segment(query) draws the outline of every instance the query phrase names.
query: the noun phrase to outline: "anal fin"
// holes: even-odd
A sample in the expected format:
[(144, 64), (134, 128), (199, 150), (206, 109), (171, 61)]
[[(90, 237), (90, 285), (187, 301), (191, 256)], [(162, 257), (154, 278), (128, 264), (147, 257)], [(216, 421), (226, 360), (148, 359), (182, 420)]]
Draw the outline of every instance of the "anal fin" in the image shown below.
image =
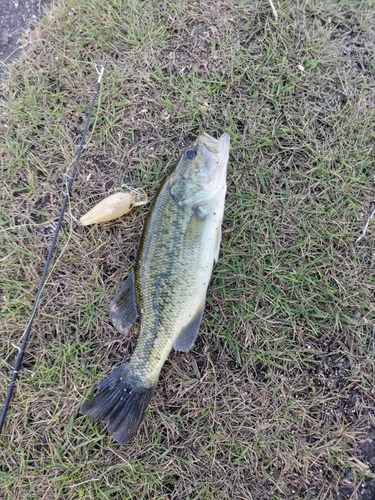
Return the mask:
[(110, 319), (115, 328), (121, 333), (126, 335), (132, 327), (138, 316), (135, 289), (135, 283), (134, 272), (133, 270), (122, 286), (118, 293), (110, 303)]
[(179, 336), (175, 342), (173, 346), (175, 350), (183, 352), (189, 351), (193, 346), (196, 340), (199, 330), (204, 310), (204, 304), (203, 307), (197, 311), (195, 315), (185, 328), (181, 332)]

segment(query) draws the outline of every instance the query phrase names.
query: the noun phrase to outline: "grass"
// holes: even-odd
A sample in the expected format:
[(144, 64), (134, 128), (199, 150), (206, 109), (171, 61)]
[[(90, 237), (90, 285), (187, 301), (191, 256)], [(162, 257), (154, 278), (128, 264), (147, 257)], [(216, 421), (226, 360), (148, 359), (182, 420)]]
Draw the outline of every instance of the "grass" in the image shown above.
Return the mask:
[[(52, 275), (46, 285), (1, 440), (0, 498), (129, 499), (368, 499), (374, 490), (375, 417), (374, 408), (374, 225), (372, 220), (365, 238), (356, 242), (374, 206), (374, 8), (371, 1), (276, 2), (277, 23), (268, 1), (139, 2), (62, 0), (24, 40), (25, 53), (10, 69), (8, 79), (1, 87), (0, 223), (1, 245), (0, 388), (4, 398), (15, 357), (40, 278), (96, 80), (93, 63), (100, 60), (106, 68), (99, 100), (60, 236)], [(232, 137), (221, 255), (213, 275), (200, 335), (191, 353), (172, 353), (165, 365), (157, 391), (137, 437), (122, 447), (110, 440), (104, 426), (93, 423), (78, 412), (83, 399), (107, 372), (129, 357), (136, 343), (136, 332), (123, 339), (109, 323), (108, 304), (133, 265), (146, 210), (137, 209), (119, 221), (88, 229), (80, 227), (76, 219), (109, 191), (124, 182), (143, 188), (152, 197), (164, 176), (201, 128), (216, 135), (227, 129)]]

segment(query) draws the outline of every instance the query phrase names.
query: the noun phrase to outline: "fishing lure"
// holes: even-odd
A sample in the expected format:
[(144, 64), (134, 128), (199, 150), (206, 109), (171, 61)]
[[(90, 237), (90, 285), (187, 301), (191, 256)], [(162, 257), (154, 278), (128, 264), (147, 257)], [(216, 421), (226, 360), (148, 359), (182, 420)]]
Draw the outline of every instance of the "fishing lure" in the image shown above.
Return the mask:
[(145, 205), (148, 201), (147, 195), (141, 188), (136, 190), (130, 190), (118, 192), (112, 194), (102, 200), (97, 204), (88, 212), (80, 218), (81, 225), (85, 226), (97, 223), (110, 221), (120, 217), (131, 211), (133, 207)]

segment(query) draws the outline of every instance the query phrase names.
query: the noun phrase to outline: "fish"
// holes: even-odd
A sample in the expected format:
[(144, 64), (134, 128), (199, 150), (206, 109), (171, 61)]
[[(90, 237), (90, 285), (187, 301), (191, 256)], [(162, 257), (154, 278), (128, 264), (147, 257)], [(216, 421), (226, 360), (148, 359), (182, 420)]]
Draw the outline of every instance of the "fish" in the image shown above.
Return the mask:
[(131, 211), (133, 207), (147, 204), (148, 199), (146, 193), (141, 189), (136, 190), (129, 190), (113, 193), (102, 200), (98, 203), (88, 212), (80, 218), (80, 224), (84, 226), (104, 222), (111, 221), (122, 216)]
[(146, 217), (134, 268), (110, 304), (110, 319), (115, 328), (124, 335), (128, 334), (138, 317), (140, 321), (140, 331), (137, 343), (130, 360), (114, 369), (102, 382), (93, 396), (82, 405), (81, 412), (93, 420), (107, 422), (110, 435), (120, 444), (127, 442), (136, 434), (155, 391), (163, 365), (172, 349), (183, 352), (189, 351), (193, 346), (197, 337), (204, 312), (207, 291), (214, 264), (218, 261), (226, 191), (226, 177), (230, 143), (230, 133), (224, 133), (218, 140), (202, 131), (194, 142), (185, 150), (177, 166), (169, 174), (160, 188)]

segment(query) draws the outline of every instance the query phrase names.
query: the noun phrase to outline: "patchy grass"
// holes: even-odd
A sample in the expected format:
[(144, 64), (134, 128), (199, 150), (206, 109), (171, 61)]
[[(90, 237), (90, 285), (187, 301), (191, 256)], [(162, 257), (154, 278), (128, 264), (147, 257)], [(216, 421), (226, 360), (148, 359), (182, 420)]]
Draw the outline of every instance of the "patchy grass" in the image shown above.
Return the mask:
[[(56, 254), (56, 264), (45, 288), (1, 441), (0, 498), (129, 499), (292, 499), (369, 498), (374, 490), (374, 292), (374, 222), (361, 242), (355, 242), (375, 204), (374, 191), (374, 9), (371, 1), (287, 1), (276, 4), (277, 22), (267, 1), (139, 2), (66, 0), (58, 5), (26, 39), (23, 59), (10, 68), (9, 80), (2, 86), (1, 115), (1, 294), (0, 373), (1, 393), (4, 397), (17, 350), (39, 282), (96, 79), (93, 62), (102, 61), (106, 69), (98, 105), (76, 179)], [(110, 440), (103, 425), (94, 423), (78, 413), (82, 400), (103, 376), (132, 354), (137, 333), (124, 340), (108, 322), (108, 304), (133, 264), (145, 214), (140, 208), (119, 221), (89, 229), (80, 227), (76, 219), (101, 197), (124, 182), (146, 189), (151, 198), (164, 176), (200, 128), (216, 135), (226, 129), (233, 135), (221, 256), (214, 272), (201, 331), (195, 348), (187, 354), (172, 353), (164, 368), (157, 392), (137, 437), (122, 447)]]

